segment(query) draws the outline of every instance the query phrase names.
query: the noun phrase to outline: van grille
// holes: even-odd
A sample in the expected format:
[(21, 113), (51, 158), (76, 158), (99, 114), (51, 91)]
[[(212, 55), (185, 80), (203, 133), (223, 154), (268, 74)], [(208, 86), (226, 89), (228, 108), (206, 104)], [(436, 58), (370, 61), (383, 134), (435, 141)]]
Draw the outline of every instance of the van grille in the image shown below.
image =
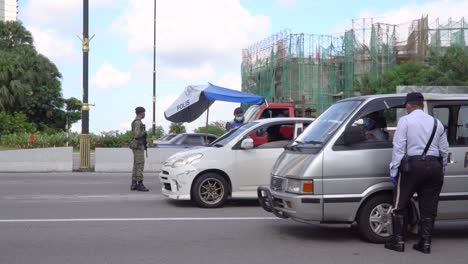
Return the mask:
[(280, 177), (272, 176), (271, 179), (271, 184), (270, 188), (273, 190), (278, 191), (282, 191), (283, 187), (283, 183), (285, 179)]

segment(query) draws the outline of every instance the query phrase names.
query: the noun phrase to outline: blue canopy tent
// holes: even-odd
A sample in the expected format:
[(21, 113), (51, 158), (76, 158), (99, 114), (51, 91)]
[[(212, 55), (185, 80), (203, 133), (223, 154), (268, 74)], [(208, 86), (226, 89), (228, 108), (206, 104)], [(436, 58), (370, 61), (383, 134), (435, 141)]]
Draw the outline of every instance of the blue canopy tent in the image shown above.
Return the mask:
[(251, 94), (218, 86), (209, 83), (206, 85), (193, 85), (187, 86), (182, 94), (177, 99), (164, 113), (166, 119), (172, 122), (191, 122), (198, 118), (206, 111), (208, 111), (207, 116), (207, 124), (208, 122), (209, 107), (216, 101), (222, 101), (238, 103), (253, 104), (262, 104), (264, 101), (263, 97)]

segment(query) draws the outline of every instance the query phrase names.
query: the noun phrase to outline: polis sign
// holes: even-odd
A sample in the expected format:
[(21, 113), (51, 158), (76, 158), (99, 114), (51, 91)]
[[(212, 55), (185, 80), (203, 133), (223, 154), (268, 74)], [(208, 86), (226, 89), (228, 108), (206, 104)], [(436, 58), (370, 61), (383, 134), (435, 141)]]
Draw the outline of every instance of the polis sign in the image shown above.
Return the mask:
[(188, 98), (186, 101), (182, 103), (177, 105), (177, 111), (179, 111), (189, 106), (190, 105), (190, 101)]

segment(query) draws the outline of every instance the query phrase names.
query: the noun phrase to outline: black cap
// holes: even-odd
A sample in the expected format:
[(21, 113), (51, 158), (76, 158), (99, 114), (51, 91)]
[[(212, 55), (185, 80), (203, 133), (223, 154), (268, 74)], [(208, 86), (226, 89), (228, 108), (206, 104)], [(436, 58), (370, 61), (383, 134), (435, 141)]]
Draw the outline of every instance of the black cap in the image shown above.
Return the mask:
[(140, 106), (135, 108), (135, 113), (138, 114), (143, 112), (147, 112), (144, 110), (146, 109)]
[(243, 114), (244, 112), (243, 108), (239, 107), (234, 110), (234, 115), (239, 114)]
[(405, 105), (406, 103), (417, 102), (423, 102), (424, 100), (424, 98), (422, 94), (418, 92), (411, 92), (406, 95)]

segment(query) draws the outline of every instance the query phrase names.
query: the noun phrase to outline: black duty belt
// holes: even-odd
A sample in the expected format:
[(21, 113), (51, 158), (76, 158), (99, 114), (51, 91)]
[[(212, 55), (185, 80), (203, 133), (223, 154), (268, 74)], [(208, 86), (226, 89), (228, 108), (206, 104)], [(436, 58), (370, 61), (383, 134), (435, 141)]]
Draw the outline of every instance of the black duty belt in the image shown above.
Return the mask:
[[(423, 159), (422, 160), (422, 155), (419, 155), (415, 156), (409, 156), (408, 159), (410, 161), (422, 161)], [(425, 159), (427, 161), (439, 161), (440, 158), (437, 156), (426, 156)]]

